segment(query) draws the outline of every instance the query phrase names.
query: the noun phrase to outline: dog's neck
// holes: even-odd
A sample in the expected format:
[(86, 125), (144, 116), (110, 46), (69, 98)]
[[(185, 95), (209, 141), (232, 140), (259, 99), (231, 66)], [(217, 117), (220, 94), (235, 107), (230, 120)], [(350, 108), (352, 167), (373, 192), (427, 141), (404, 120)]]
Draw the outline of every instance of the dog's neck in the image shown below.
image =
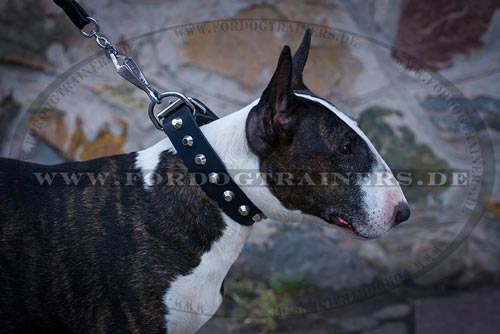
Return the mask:
[(246, 120), (251, 109), (257, 104), (257, 100), (244, 108), (214, 122), (202, 127), (202, 131), (218, 155), (222, 160), (231, 176), (238, 182), (238, 180), (244, 181), (245, 177), (240, 176), (247, 174), (251, 181), (251, 185), (241, 185), (241, 188), (253, 203), (269, 218), (283, 222), (297, 222), (302, 220), (303, 216), (301, 212), (286, 209), (279, 201), (269, 190), (259, 172), (259, 158), (251, 152), (248, 145), (246, 135)]
[[(285, 208), (277, 198), (272, 194), (259, 173), (259, 158), (251, 152), (248, 145), (246, 135), (246, 120), (250, 111), (259, 102), (256, 100), (247, 106), (229, 115), (204, 126), (201, 128), (205, 136), (213, 148), (225, 165), (229, 173), (238, 184), (239, 177), (240, 173), (249, 173), (252, 181), (252, 185), (242, 185), (241, 188), (249, 198), (268, 218), (282, 222), (301, 222), (306, 216), (302, 212)], [(138, 152), (137, 163), (139, 168), (146, 172), (145, 181), (146, 185), (150, 185), (147, 174), (155, 171), (160, 159), (161, 152), (165, 151), (176, 152), (168, 138), (166, 138), (155, 145), (143, 151)]]

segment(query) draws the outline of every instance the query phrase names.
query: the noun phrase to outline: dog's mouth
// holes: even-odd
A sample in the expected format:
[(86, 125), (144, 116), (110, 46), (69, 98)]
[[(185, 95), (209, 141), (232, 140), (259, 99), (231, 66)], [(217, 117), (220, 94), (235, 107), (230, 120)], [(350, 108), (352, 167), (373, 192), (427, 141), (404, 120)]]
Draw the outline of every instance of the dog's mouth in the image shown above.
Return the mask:
[(339, 212), (331, 212), (326, 216), (322, 217), (324, 222), (337, 227), (341, 228), (344, 232), (353, 237), (357, 239), (373, 239), (363, 233), (363, 223), (360, 225), (356, 224), (350, 219), (346, 217), (346, 215)]

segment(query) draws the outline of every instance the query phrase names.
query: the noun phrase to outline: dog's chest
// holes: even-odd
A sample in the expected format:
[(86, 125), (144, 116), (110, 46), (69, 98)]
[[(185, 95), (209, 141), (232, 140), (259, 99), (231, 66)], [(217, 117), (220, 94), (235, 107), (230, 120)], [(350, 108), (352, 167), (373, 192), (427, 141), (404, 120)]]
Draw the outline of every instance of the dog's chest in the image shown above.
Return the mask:
[(200, 263), (190, 274), (177, 277), (171, 284), (169, 289), (164, 296), (164, 302), (167, 308), (166, 323), (168, 333), (194, 333), (207, 321), (212, 317), (222, 302), (221, 286), (229, 269), (237, 258), (252, 228), (239, 225), (224, 215), (227, 226), (221, 238), (214, 243), (209, 251), (202, 256)]

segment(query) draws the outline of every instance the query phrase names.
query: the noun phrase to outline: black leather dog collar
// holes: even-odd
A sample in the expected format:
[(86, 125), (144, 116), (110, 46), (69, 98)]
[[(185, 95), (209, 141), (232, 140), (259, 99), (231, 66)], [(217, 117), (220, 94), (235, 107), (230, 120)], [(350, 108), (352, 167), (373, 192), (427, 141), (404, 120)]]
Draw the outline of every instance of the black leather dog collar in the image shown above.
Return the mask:
[(242, 225), (249, 226), (265, 218), (263, 214), (250, 200), (233, 180), (228, 173), (223, 163), (211, 146), (200, 129), (193, 115), (193, 110), (185, 103), (178, 103), (178, 106), (169, 110), (167, 114), (162, 117), (162, 128), (169, 138), (177, 151), (178, 156), (182, 159), (189, 171), (195, 178), (197, 182), (208, 196), (218, 204), (222, 211), (232, 219)]

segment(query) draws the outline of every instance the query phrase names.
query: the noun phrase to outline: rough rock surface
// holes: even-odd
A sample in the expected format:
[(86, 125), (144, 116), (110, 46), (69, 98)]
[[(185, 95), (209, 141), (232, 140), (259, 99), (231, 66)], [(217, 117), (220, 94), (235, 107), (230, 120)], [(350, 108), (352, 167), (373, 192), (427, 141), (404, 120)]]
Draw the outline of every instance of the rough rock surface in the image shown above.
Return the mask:
[[(482, 37), (488, 29), (496, 9), (500, 9), (500, 3), (495, 0), (484, 0), (476, 2), (465, 1), (427, 0), (419, 1), (403, 0), (402, 4), (397, 36), (395, 42), (395, 46), (422, 62), (422, 66), (427, 66), (433, 69), (441, 69), (452, 65), (452, 57), (456, 54), (469, 54), (483, 45)], [(407, 56), (394, 48), (393, 55), (397, 58)]]

